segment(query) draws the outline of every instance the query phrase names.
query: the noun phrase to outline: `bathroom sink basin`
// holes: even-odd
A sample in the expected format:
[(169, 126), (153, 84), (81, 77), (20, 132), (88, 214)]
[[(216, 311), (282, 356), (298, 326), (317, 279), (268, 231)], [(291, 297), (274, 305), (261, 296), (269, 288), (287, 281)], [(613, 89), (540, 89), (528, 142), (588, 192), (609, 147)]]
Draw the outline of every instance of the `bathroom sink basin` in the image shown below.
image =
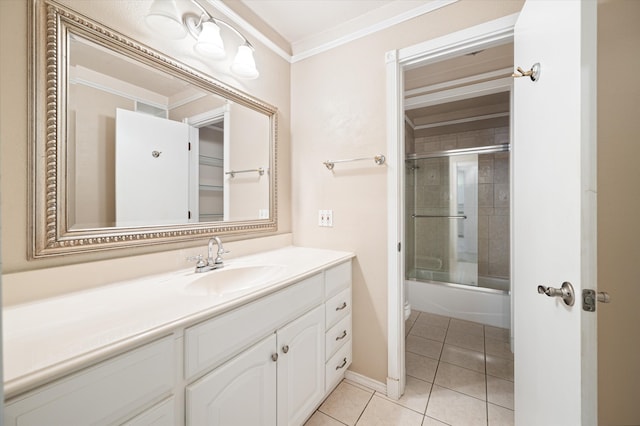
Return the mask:
[(248, 290), (252, 288), (258, 288), (271, 282), (283, 271), (284, 267), (279, 265), (242, 265), (240, 266), (229, 266), (216, 270), (202, 273), (197, 275), (203, 275), (186, 286), (186, 292), (192, 294), (205, 295), (209, 296), (224, 295)]

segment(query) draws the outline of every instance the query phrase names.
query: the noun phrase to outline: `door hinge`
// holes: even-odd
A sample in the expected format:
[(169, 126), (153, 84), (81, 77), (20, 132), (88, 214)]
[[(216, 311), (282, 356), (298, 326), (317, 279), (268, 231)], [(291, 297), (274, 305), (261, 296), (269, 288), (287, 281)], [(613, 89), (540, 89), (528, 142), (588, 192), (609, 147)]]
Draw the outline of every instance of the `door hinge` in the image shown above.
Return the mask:
[(188, 211), (188, 219), (191, 219), (191, 213), (192, 212)]
[(191, 151), (191, 144), (192, 143), (188, 142), (188, 151)]
[(397, 249), (398, 252), (401, 252), (401, 242), (398, 242)]

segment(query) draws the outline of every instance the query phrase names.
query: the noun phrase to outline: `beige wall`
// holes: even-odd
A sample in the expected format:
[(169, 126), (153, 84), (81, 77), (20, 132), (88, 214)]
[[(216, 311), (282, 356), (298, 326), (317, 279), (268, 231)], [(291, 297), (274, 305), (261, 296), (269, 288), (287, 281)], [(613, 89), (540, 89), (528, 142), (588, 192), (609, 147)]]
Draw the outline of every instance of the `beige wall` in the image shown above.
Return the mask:
[[(292, 163), (294, 238), (295, 244), (355, 251), (356, 255), (353, 292), (354, 360), (351, 370), (382, 382), (386, 382), (387, 364), (387, 261), (386, 166), (381, 167), (365, 162), (338, 164), (332, 173), (321, 164), (326, 160), (386, 154), (386, 89), (385, 52), (414, 44), (519, 11), (523, 1), (474, 1), (461, 1), (431, 13), (293, 64), (292, 69)], [(331, 229), (317, 226), (318, 209), (332, 209), (334, 225)]]
[(68, 184), (68, 192), (73, 195), (73, 200), (67, 200), (70, 206), (68, 222), (76, 229), (113, 226), (115, 222), (115, 156), (116, 108), (135, 110), (135, 105), (133, 101), (111, 93), (80, 84), (71, 84), (69, 88), (69, 115), (67, 120), (69, 132), (68, 143), (69, 148), (68, 153), (74, 152), (73, 157), (68, 157), (68, 174), (72, 177)]
[[(1, 54), (0, 93), (0, 173), (3, 292), (3, 303), (7, 305), (107, 283), (115, 279), (125, 279), (187, 266), (186, 255), (200, 253), (205, 249), (206, 239), (189, 243), (173, 244), (33, 260), (27, 258), (28, 236), (28, 151), (29, 147), (27, 113), (29, 95), (28, 84), (28, 33), (27, 0), (1, 0), (0, 5), (0, 48)], [(237, 80), (228, 73), (229, 60), (214, 64), (197, 60), (193, 54), (192, 44), (189, 40), (179, 41), (167, 41), (153, 35), (143, 24), (129, 22), (136, 8), (149, 7), (149, 1), (127, 2), (123, 0), (107, 1), (63, 0), (79, 12), (108, 24), (112, 28), (168, 54), (268, 103), (279, 108), (278, 190), (278, 234), (291, 233), (290, 146), (289, 136), (290, 120), (290, 64), (255, 40), (251, 40), (256, 47), (256, 61), (261, 73), (258, 79), (249, 81)], [(282, 243), (287, 238), (273, 237), (273, 239), (255, 241), (255, 249), (265, 249)], [(241, 245), (229, 258), (251, 250), (252, 239)], [(233, 250), (234, 243), (225, 246)], [(18, 272), (33, 271), (32, 275)], [(230, 237), (224, 241), (238, 240)]]
[(638, 329), (640, 322), (640, 281), (637, 268), (640, 257), (640, 226), (638, 219), (640, 208), (640, 168), (638, 164), (640, 157), (640, 121), (637, 116), (640, 109), (640, 82), (636, 73), (640, 66), (640, 24), (640, 2), (633, 0), (600, 1), (598, 11), (598, 197), (598, 290), (610, 292), (611, 304), (598, 304), (598, 361), (599, 425), (640, 425), (640, 336)]
[[(264, 143), (264, 135), (269, 133), (269, 122), (268, 118), (240, 105), (231, 103), (230, 107), (229, 122), (230, 120), (229, 130), (230, 136), (233, 141), (226, 162), (230, 170), (248, 170), (260, 168), (268, 169), (268, 161), (269, 155), (268, 144)], [(245, 220), (257, 218), (260, 209), (269, 209), (269, 183), (270, 175), (267, 170), (262, 176), (255, 172), (236, 174), (234, 178), (227, 174), (224, 178), (228, 183), (229, 217), (233, 220)]]

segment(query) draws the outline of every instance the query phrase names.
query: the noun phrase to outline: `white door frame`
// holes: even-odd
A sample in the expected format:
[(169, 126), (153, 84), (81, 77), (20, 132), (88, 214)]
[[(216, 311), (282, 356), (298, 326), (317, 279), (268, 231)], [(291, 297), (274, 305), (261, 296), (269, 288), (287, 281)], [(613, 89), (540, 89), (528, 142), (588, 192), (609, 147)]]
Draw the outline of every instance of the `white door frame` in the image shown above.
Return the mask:
[(388, 238), (388, 356), (387, 397), (397, 399), (404, 393), (405, 381), (405, 337), (403, 304), (405, 299), (404, 282), (404, 256), (399, 246), (404, 240), (404, 115), (404, 94), (403, 71), (408, 68), (457, 56), (509, 42), (513, 39), (514, 28), (518, 15), (517, 13), (399, 50), (386, 52), (387, 84), (387, 136), (388, 170), (387, 174)]

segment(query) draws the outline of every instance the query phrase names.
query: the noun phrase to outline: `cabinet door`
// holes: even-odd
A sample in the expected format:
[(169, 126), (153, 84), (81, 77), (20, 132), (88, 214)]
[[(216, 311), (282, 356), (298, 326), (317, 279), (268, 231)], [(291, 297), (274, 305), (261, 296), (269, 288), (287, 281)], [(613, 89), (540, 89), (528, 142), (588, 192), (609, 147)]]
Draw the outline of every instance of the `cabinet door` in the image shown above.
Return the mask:
[(276, 335), (271, 336), (250, 348), (213, 371), (191, 385), (187, 386), (186, 396), (187, 400), (186, 416), (187, 424), (197, 426), (222, 425), (226, 426), (241, 425), (264, 426), (276, 426), (276, 364), (272, 357), (275, 353), (276, 343)]
[(284, 327), (277, 332), (278, 349), (279, 353), (277, 374), (278, 394), (278, 426), (291, 425), (301, 425), (321, 401), (324, 395), (324, 364), (325, 350), (324, 321), (324, 306), (320, 306)]

